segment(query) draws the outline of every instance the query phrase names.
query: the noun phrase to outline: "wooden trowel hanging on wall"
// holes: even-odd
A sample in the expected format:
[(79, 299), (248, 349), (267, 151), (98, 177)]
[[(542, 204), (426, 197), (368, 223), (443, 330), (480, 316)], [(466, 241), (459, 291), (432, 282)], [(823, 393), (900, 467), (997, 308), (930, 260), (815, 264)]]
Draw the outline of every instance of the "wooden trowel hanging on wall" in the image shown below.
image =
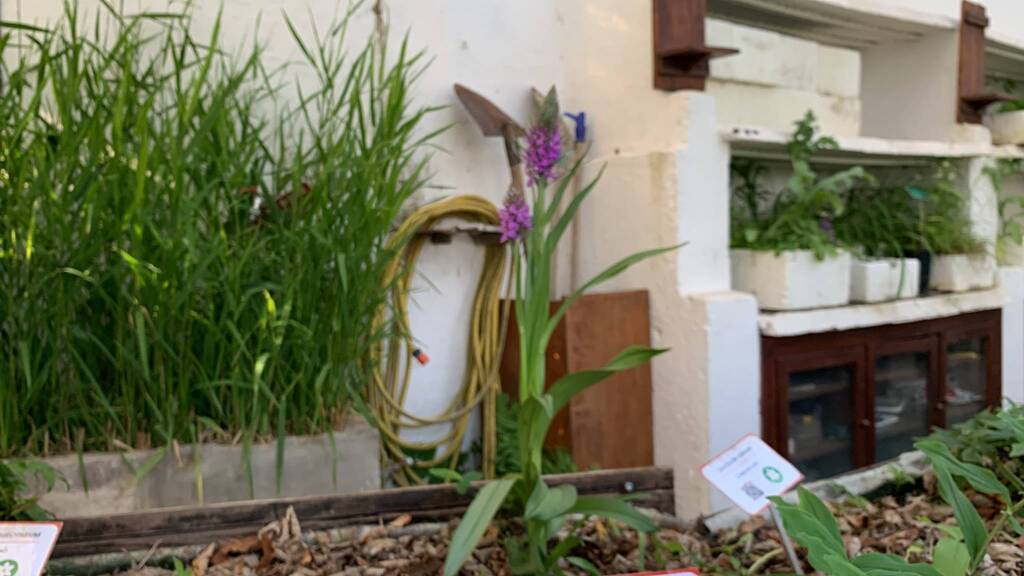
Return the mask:
[(491, 101), (478, 93), (460, 84), (455, 84), (454, 89), (458, 98), (480, 128), (485, 137), (501, 137), (504, 141), (507, 160), (511, 175), (512, 188), (521, 193), (525, 190), (521, 157), (519, 153), (517, 140), (526, 133), (518, 123)]

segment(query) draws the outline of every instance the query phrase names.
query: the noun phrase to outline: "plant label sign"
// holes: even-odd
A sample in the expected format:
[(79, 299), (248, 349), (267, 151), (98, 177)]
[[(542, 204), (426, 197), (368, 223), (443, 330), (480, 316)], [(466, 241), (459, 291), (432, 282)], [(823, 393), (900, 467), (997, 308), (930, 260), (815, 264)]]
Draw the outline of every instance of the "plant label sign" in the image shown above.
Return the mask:
[(791, 463), (780, 455), (760, 438), (753, 435), (747, 435), (704, 465), (701, 470), (704, 477), (748, 514), (757, 514), (770, 504), (768, 497), (782, 495), (802, 480), (803, 476)]
[(10, 523), (0, 523), (0, 576), (40, 576), (53, 550), (62, 526), (61, 522), (12, 522)]

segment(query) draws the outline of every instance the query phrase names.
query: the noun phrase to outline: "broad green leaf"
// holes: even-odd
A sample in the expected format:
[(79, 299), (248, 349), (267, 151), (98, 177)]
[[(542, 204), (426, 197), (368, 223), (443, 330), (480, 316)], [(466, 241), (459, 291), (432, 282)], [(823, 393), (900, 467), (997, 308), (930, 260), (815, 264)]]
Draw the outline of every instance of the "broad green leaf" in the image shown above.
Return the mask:
[(987, 540), (987, 531), (983, 521), (977, 511), (957, 485), (951, 474), (943, 464), (935, 465), (935, 471), (938, 481), (940, 495), (953, 509), (958, 524), (964, 535), (964, 540), (971, 559), (971, 566), (976, 567), (985, 554), (985, 544)]
[(962, 462), (952, 455), (948, 446), (938, 440), (926, 440), (915, 442), (915, 447), (924, 452), (935, 467), (944, 466), (952, 475), (964, 478), (974, 489), (987, 494), (1000, 495), (1007, 504), (1011, 500), (1009, 490), (1001, 483), (996, 475), (991, 471), (978, 465)]
[(822, 523), (817, 516), (800, 505), (789, 504), (777, 496), (769, 499), (774, 503), (783, 519), (784, 526), (792, 538), (809, 550), (809, 557), (814, 565), (816, 555), (819, 561), (823, 561), (825, 553), (833, 553), (845, 557), (846, 553), (842, 540), (837, 538), (832, 528)]
[(943, 576), (965, 576), (968, 572), (971, 561), (970, 554), (964, 543), (950, 539), (944, 539), (936, 543), (933, 554), (933, 564), (936, 570)]
[(674, 251), (686, 244), (681, 244), (648, 250), (636, 253), (619, 260), (592, 278), (566, 298), (555, 313), (548, 320), (544, 335), (544, 342), (548, 341), (568, 309), (577, 299), (590, 289), (617, 276), (633, 265), (643, 260)]
[(462, 479), (462, 474), (454, 470), (446, 468), (430, 468), (428, 472), (430, 476), (432, 476), (443, 482), (457, 482)]
[(475, 548), (486, 529), (504, 501), (517, 479), (512, 477), (489, 482), (479, 492), (470, 505), (453, 535), (444, 567), (444, 576), (454, 576)]
[(553, 412), (556, 413), (568, 404), (574, 396), (614, 374), (642, 365), (649, 361), (654, 357), (667, 351), (667, 349), (660, 349), (638, 346), (629, 346), (602, 368), (594, 370), (586, 370), (573, 373), (562, 377), (551, 386), (549, 394), (553, 400)]
[[(845, 554), (828, 553), (823, 555), (822, 563), (826, 566), (822, 569), (815, 566), (817, 569), (830, 576), (867, 576), (867, 573), (859, 568), (849, 561)], [(890, 575), (874, 574), (873, 576), (896, 576)]]
[(468, 490), (472, 482), (478, 481), (483, 479), (483, 474), (478, 471), (469, 471), (460, 478), (455, 486), (456, 492), (459, 494), (465, 494)]
[(920, 576), (948, 576), (942, 574), (930, 565), (908, 563), (904, 558), (889, 554), (867, 553), (854, 558), (852, 562), (857, 568), (869, 574), (875, 574), (880, 571), (895, 574), (914, 574)]
[(554, 488), (547, 488), (544, 482), (540, 480), (527, 502), (524, 516), (528, 519), (534, 519), (545, 521), (564, 515), (575, 503), (577, 498), (577, 491), (574, 485), (568, 484), (558, 486)]
[(657, 529), (656, 524), (639, 510), (617, 498), (601, 496), (579, 496), (574, 504), (567, 512), (588, 515), (593, 515), (616, 520), (643, 532), (651, 532)]
[(831, 512), (823, 502), (814, 494), (802, 486), (798, 488), (799, 506), (821, 524), (829, 534), (832, 542), (842, 549), (843, 542), (837, 522)]

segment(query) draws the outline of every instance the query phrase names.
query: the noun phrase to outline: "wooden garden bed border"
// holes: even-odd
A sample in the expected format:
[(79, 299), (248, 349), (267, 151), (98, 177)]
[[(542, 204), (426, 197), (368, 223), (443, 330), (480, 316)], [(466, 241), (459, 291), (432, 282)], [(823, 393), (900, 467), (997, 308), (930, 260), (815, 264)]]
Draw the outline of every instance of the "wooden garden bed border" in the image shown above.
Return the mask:
[[(304, 529), (320, 529), (388, 521), (403, 514), (410, 514), (414, 521), (432, 521), (448, 519), (462, 512), (470, 502), (473, 493), (459, 495), (450, 484), (333, 495), (274, 499), (171, 508), (98, 517), (64, 519), (64, 528), (54, 551), (54, 558), (149, 548), (155, 546), (175, 546), (206, 543), (226, 537), (248, 535), (282, 516), (289, 506), (293, 507)], [(581, 495), (642, 493), (635, 503), (673, 515), (675, 506), (673, 472), (668, 468), (651, 467), (600, 471), (548, 476), (548, 484), (555, 485), (570, 483), (576, 486)]]

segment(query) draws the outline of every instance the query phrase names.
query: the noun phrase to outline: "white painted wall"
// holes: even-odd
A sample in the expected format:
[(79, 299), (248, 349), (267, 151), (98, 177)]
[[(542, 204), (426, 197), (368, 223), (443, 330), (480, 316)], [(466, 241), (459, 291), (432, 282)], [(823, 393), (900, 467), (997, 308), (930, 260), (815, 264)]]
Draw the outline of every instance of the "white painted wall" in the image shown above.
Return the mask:
[(986, 34), (1002, 41), (1008, 41), (1019, 47), (1024, 47), (1024, 8), (1024, 3), (1017, 0), (973, 0), (987, 7), (986, 11), (990, 21)]
[(860, 54), (853, 50), (833, 47), (767, 30), (709, 18), (706, 22), (707, 44), (738, 49), (739, 54), (711, 60), (711, 77), (707, 85), (707, 93), (716, 99), (718, 123), (725, 125), (750, 125), (787, 130), (809, 109), (814, 111), (826, 131), (839, 136), (854, 136), (860, 133)]

